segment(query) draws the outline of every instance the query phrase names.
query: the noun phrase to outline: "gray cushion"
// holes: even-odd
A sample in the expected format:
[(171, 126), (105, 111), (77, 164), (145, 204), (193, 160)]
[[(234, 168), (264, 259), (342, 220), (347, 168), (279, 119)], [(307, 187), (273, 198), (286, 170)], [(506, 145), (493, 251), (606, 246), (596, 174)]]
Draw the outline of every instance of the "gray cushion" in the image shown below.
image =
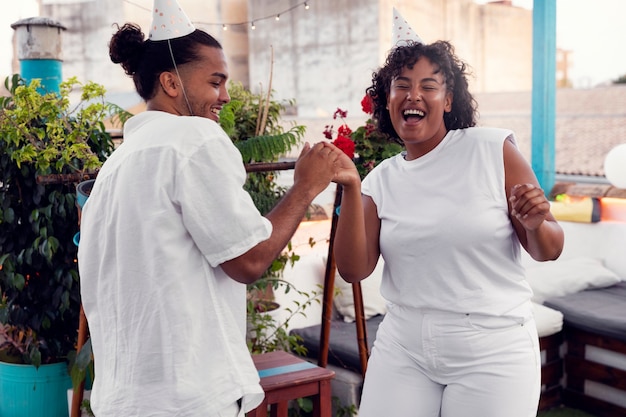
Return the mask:
[[(360, 373), (360, 366), (356, 327), (356, 323), (347, 323), (341, 320), (333, 320), (331, 323), (328, 362), (331, 364)], [(321, 332), (321, 324), (300, 329), (294, 329), (289, 333), (298, 335), (303, 338), (303, 344), (307, 349), (307, 357), (318, 358)], [(378, 327), (384, 316), (382, 315), (376, 315), (366, 321), (367, 342), (371, 353), (371, 351)]]
[(564, 296), (551, 298), (545, 301), (544, 305), (562, 312), (565, 324), (586, 331), (616, 339), (626, 341), (626, 282), (621, 282), (615, 285), (604, 288), (587, 290)]

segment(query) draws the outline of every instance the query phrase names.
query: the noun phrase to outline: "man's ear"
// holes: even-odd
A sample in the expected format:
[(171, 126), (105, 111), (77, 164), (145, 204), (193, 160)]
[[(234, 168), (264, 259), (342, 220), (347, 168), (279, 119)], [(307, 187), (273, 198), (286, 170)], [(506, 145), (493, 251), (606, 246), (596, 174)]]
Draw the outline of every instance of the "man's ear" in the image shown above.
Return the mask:
[(180, 92), (180, 83), (177, 76), (170, 72), (166, 71), (159, 74), (159, 82), (163, 91), (170, 97), (177, 97)]

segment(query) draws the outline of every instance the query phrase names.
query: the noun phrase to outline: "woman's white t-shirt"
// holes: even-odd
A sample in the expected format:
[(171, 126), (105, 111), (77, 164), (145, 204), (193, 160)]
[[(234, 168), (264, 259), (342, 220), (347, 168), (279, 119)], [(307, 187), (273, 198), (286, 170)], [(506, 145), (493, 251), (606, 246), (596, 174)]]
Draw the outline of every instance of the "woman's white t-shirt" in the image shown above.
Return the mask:
[(380, 248), (385, 264), (381, 288), (382, 295), (391, 303), (416, 308), (434, 309), (453, 312), (530, 317), (530, 299), (532, 292), (526, 281), (520, 261), (520, 244), (510, 220), (505, 189), (503, 150), (504, 140), (515, 140), (511, 131), (491, 128), (469, 128), (449, 132), (437, 147), (422, 157), (409, 161), (398, 155), (382, 162), (364, 179), (362, 189), (364, 194), (372, 197), (381, 221)]

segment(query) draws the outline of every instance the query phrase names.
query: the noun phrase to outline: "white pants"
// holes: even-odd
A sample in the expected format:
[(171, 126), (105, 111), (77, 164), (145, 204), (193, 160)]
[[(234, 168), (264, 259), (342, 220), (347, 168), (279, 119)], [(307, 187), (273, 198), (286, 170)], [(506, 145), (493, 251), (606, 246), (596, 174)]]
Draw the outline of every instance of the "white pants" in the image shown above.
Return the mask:
[(358, 417), (536, 417), (541, 385), (540, 377), (541, 369), (538, 338), (534, 319), (503, 317), (418, 310), (391, 306), (379, 328), (367, 369)]

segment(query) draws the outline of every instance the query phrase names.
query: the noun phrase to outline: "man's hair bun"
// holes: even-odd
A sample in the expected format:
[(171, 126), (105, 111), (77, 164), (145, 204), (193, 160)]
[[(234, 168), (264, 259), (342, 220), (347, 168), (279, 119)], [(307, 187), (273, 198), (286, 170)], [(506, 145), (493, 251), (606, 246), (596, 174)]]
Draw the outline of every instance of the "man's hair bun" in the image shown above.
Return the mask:
[(109, 46), (109, 54), (113, 63), (120, 64), (128, 75), (132, 76), (137, 71), (142, 58), (145, 47), (144, 34), (138, 25), (130, 23), (125, 23), (112, 37)]

